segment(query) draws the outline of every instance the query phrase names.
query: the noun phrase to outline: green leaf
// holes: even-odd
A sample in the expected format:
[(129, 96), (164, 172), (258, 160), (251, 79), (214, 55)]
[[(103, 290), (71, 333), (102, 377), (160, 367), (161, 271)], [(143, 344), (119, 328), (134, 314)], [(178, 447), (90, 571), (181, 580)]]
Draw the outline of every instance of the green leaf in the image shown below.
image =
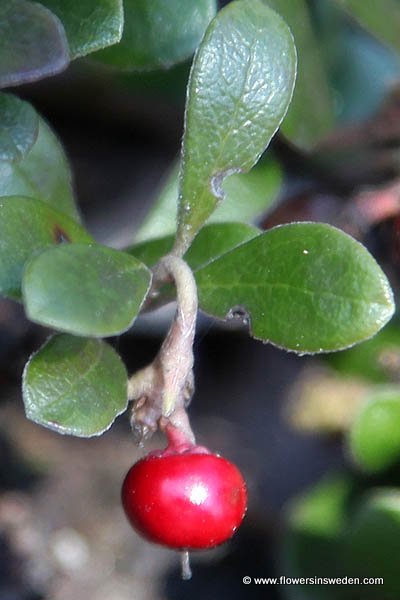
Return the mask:
[(202, 38), (206, 28), (216, 11), (216, 0), (167, 0), (124, 0), (125, 18), (124, 30), (121, 42), (117, 45), (101, 52), (95, 57), (106, 63), (124, 69), (149, 69), (166, 68), (185, 60), (194, 53)]
[[(225, 179), (222, 185), (225, 195), (224, 200), (210, 216), (207, 223), (240, 221), (246, 223), (253, 223), (268, 211), (276, 200), (283, 181), (283, 174), (279, 163), (269, 156), (262, 159), (249, 173), (233, 175)], [(156, 238), (175, 233), (177, 224), (176, 219), (179, 191), (179, 168), (177, 164), (172, 170), (157, 200), (139, 229), (135, 237), (135, 241), (140, 242), (149, 239)]]
[(197, 270), (222, 255), (258, 235), (261, 231), (257, 228), (249, 225), (238, 223), (218, 223), (204, 227), (187, 252), (184, 257), (193, 270)]
[(40, 0), (40, 2), (53, 12), (62, 22), (66, 33), (72, 58), (80, 57), (114, 44), (120, 41), (122, 34), (124, 17), (122, 0)]
[[(348, 575), (363, 577), (380, 577), (384, 579), (384, 585), (362, 585), (362, 593), (355, 597), (375, 600), (379, 598), (393, 600), (397, 600), (399, 596), (400, 582), (399, 562), (398, 558), (400, 554), (400, 490), (393, 488), (376, 488), (363, 499), (346, 533), (346, 537), (344, 541), (344, 559)], [(354, 598), (349, 589), (347, 597)]]
[(220, 11), (209, 27), (194, 60), (188, 90), (185, 130), (183, 144), (177, 243), (184, 251), (216, 207), (223, 194), (222, 182), (225, 177), (235, 172), (248, 171), (253, 167), (277, 130), (287, 110), (292, 95), (296, 70), (296, 56), (292, 36), (284, 21), (261, 0), (236, 0)]
[(127, 374), (121, 359), (109, 345), (100, 340), (80, 338), (62, 334), (53, 337), (30, 359), (25, 368), (23, 380), (23, 396), (27, 418), (39, 424), (61, 433), (82, 437), (89, 437), (101, 434), (109, 428), (117, 416), (127, 409)]
[(400, 386), (372, 388), (367, 402), (363, 405), (350, 430), (349, 443), (352, 456), (359, 465), (368, 472), (377, 472), (387, 468), (400, 460)]
[[(340, 543), (342, 533), (347, 524), (347, 506), (355, 487), (353, 481), (345, 475), (338, 474), (325, 477), (304, 494), (291, 500), (285, 511), (287, 525), (284, 533), (282, 549), (280, 553), (281, 563), (280, 571), (291, 577), (330, 577), (352, 575), (344, 566), (340, 554), (341, 550)], [(342, 597), (339, 586), (316, 585), (305, 586), (287, 586), (285, 597), (294, 600), (337, 600)]]
[(25, 0), (8, 0), (0, 4), (0, 87), (9, 87), (36, 80), (60, 72), (68, 66), (69, 60), (69, 50), (63, 27), (58, 18), (40, 4)]
[(165, 236), (167, 237), (152, 239), (129, 247), (124, 250), (151, 268), (164, 256), (170, 253), (173, 247), (174, 240), (174, 236)]
[(1, 93), (0, 96), (0, 161), (18, 161), (22, 159), (32, 147), (38, 135), (38, 116), (33, 107), (29, 104), (12, 95)]
[[(293, 503), (289, 515), (289, 529), (285, 537), (283, 572), (287, 573), (290, 577), (335, 577), (360, 578), (358, 585), (354, 580), (351, 585), (319, 585), (297, 586), (287, 586), (286, 598), (300, 600), (353, 600), (357, 598), (364, 600), (397, 600), (400, 583), (400, 578), (398, 569), (400, 512), (400, 490), (388, 488), (376, 489), (366, 495), (357, 506), (355, 493), (358, 487), (349, 479), (343, 477), (324, 481), (308, 494)], [(363, 577), (382, 577), (385, 581), (374, 585), (370, 582), (364, 584)], [(328, 526), (323, 526), (326, 518)]]
[(318, 142), (326, 133), (332, 129), (334, 122), (334, 115), (333, 94), (330, 89), (327, 77), (327, 69), (324, 63), (322, 50), (313, 30), (309, 9), (306, 0), (268, 0), (268, 4), (279, 13), (289, 26), (293, 34), (298, 55), (298, 74), (293, 98), (286, 117), (282, 126), (282, 133), (298, 146), (308, 150)]
[(176, 232), (177, 220), (177, 212), (179, 189), (179, 164), (174, 164), (164, 181), (160, 192), (156, 200), (143, 221), (135, 235), (134, 239), (135, 243), (138, 243), (152, 239), (163, 237)]
[(341, 6), (365, 28), (371, 32), (377, 39), (393, 47), (395, 50), (400, 51), (400, 40), (399, 36), (400, 26), (400, 5), (398, 0), (381, 0), (377, 3), (376, 0), (364, 0), (360, 2), (360, 0), (336, 0), (340, 6)]
[[(242, 223), (219, 223), (207, 225), (201, 230), (184, 257), (185, 260), (193, 270), (195, 270), (248, 240), (255, 237), (261, 232), (258, 228)], [(146, 241), (131, 247), (125, 250), (148, 266), (154, 266), (160, 258), (169, 253), (172, 249), (174, 240), (174, 236), (167, 236), (165, 237)]]
[(0, 197), (0, 294), (16, 299), (21, 299), (21, 282), (23, 269), (27, 260), (39, 250), (65, 242), (81, 242), (89, 243), (94, 240), (81, 226), (64, 214), (53, 209), (41, 201), (22, 197)]
[(331, 538), (340, 535), (346, 523), (345, 508), (353, 487), (351, 480), (347, 477), (342, 475), (337, 475), (333, 476), (329, 475), (320, 481), (304, 494), (296, 498), (289, 504), (288, 517), (291, 528), (299, 532), (307, 533), (326, 538)]
[(218, 317), (233, 316), (237, 313), (249, 316), (252, 335), (257, 338), (299, 353), (314, 353), (340, 350), (370, 337), (380, 330), (393, 314), (394, 308), (391, 288), (384, 274), (373, 258), (362, 245), (341, 231), (326, 224), (312, 223), (294, 223), (269, 230), (212, 262), (196, 273), (200, 306), (204, 311)]
[(283, 174), (282, 169), (278, 162), (270, 157), (264, 157), (250, 172), (230, 175), (222, 183), (222, 188), (224, 195), (224, 199), (212, 214), (207, 222), (241, 221), (247, 223), (253, 223), (268, 212), (276, 201), (283, 182)]
[(398, 366), (400, 362), (400, 332), (398, 324), (394, 323), (386, 327), (371, 339), (344, 352), (332, 354), (326, 357), (329, 362), (341, 374), (360, 377), (375, 383), (387, 383), (398, 379)]
[[(241, 244), (259, 234), (260, 230), (255, 227), (241, 223), (218, 223), (207, 225), (201, 230), (184, 256), (185, 260), (194, 271)], [(150, 267), (154, 266), (162, 257), (171, 252), (174, 242), (174, 236), (170, 235), (163, 238), (152, 239), (130, 247), (125, 250)], [(168, 284), (161, 287), (157, 295), (152, 301), (147, 303), (146, 308), (152, 310), (170, 302), (174, 299), (174, 293), (173, 286)]]
[(64, 244), (57, 247), (46, 250), (29, 261), (25, 269), (22, 288), (27, 316), (34, 322), (76, 335), (102, 337), (120, 334), (132, 325), (149, 290), (151, 279), (151, 273), (144, 265), (126, 253), (94, 244)]
[(70, 170), (63, 150), (58, 140), (45, 121), (40, 119), (38, 137), (30, 151), (19, 163), (0, 162), (0, 196), (18, 195), (41, 199), (56, 209), (78, 220), (79, 216), (73, 195)]

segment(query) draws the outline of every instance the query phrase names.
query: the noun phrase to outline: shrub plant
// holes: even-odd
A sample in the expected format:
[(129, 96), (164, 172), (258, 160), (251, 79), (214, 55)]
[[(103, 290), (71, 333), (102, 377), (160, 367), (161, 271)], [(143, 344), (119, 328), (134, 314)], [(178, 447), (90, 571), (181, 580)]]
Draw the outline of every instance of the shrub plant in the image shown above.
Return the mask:
[[(384, 272), (364, 246), (340, 229), (320, 222), (293, 222), (263, 231), (255, 225), (268, 209), (277, 166), (266, 150), (279, 128), (291, 143), (306, 152), (334, 125), (333, 103), (306, 1), (234, 0), (218, 12), (215, 0), (67, 0), (11, 0), (0, 7), (0, 85), (7, 89), (63, 71), (70, 61), (91, 54), (91, 59), (109, 68), (141, 71), (169, 67), (194, 55), (188, 84), (181, 157), (160, 197), (129, 247), (117, 250), (97, 243), (83, 224), (75, 202), (67, 160), (54, 133), (29, 103), (6, 91), (0, 94), (0, 293), (23, 304), (27, 318), (56, 332), (30, 359), (23, 373), (23, 399), (27, 418), (60, 433), (83, 437), (102, 435), (132, 401), (131, 421), (135, 437), (142, 442), (158, 429), (184, 436), (184, 449), (146, 458), (132, 469), (122, 494), (129, 518), (154, 541), (161, 534), (148, 532), (128, 497), (140, 465), (151, 470), (153, 464), (166, 469), (178, 458), (186, 464), (203, 461), (227, 470), (235, 468), (208, 451), (198, 452), (186, 409), (194, 391), (193, 347), (198, 309), (217, 319), (238, 318), (248, 324), (249, 335), (299, 355), (334, 352), (349, 348), (374, 336), (393, 317), (394, 297)], [(103, 339), (129, 331), (139, 314), (176, 300), (176, 316), (154, 362), (138, 372), (128, 374), (116, 350)], [(357, 422), (351, 438), (355, 454), (373, 470), (400, 456), (400, 437), (389, 449), (383, 422), (379, 437), (366, 451), (363, 436), (373, 435), (376, 398)], [(391, 35), (363, 9), (363, 1), (337, 1), (337, 5), (383, 38)], [(353, 530), (351, 544), (356, 545), (386, 501), (372, 495)], [(162, 543), (179, 548), (211, 546), (214, 532), (205, 540), (186, 543), (162, 539)], [(240, 496), (240, 505), (228, 526), (233, 532), (243, 516), (245, 500)], [(388, 414), (399, 406), (388, 393), (380, 400)], [(330, 502), (340, 502), (344, 486), (334, 483)], [(324, 488), (316, 492), (315, 504), (329, 492)], [(316, 51), (307, 54), (304, 48), (311, 44)], [(230, 537), (223, 531), (218, 541)]]

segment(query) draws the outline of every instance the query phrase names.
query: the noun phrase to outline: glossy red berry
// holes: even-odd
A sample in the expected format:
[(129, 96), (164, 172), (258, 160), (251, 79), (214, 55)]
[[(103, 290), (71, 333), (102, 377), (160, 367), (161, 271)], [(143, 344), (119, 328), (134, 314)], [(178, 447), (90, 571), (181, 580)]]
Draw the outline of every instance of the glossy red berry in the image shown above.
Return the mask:
[(150, 455), (133, 465), (126, 476), (122, 489), (122, 503), (128, 519), (135, 530), (150, 541), (176, 549), (202, 549), (211, 548), (224, 542), (232, 536), (241, 523), (246, 511), (247, 496), (245, 483), (238, 468), (227, 460), (204, 449), (193, 446), (183, 451), (174, 452), (171, 448)]

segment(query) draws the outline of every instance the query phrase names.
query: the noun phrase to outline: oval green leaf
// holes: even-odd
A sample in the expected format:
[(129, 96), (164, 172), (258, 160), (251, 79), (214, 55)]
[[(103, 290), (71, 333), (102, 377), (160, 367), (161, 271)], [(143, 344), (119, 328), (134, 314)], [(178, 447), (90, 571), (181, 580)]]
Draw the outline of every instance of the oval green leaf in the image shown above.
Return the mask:
[(45, 251), (30, 260), (26, 266), (22, 286), (25, 307), (28, 318), (37, 323), (62, 331), (83, 336), (105, 337), (119, 334), (127, 330), (133, 323), (149, 290), (151, 279), (151, 272), (145, 266), (133, 257), (123, 252), (95, 244), (65, 244)]
[(20, 160), (26, 155), (33, 145), (37, 137), (39, 123), (37, 114), (31, 105), (10, 94), (0, 93), (0, 161), (16, 162)]
[(255, 337), (292, 351), (300, 353), (314, 353), (340, 350), (367, 339), (379, 331), (392, 316), (394, 309), (392, 292), (386, 277), (374, 259), (362, 245), (343, 232), (329, 225), (317, 223), (294, 223), (269, 230), (219, 258), (197, 271), (196, 278), (198, 286), (200, 307), (206, 312), (221, 318), (233, 316), (237, 313), (248, 317), (252, 333)]
[(400, 460), (400, 387), (372, 388), (370, 396), (359, 412), (349, 432), (349, 444), (351, 453), (358, 466), (369, 472), (376, 472), (386, 469)]
[(206, 28), (216, 11), (216, 0), (167, 0), (124, 0), (125, 20), (124, 29), (121, 42), (112, 48), (108, 48), (95, 56), (103, 62), (124, 69), (148, 69), (167, 68), (190, 57), (198, 46), (204, 34)]
[[(283, 181), (283, 175), (281, 167), (278, 162), (269, 156), (265, 156), (260, 161), (249, 173), (236, 174), (226, 178), (223, 183), (224, 200), (211, 215), (207, 222), (211, 223), (234, 222), (254, 223), (263, 215), (267, 213), (276, 200)], [(136, 243), (170, 234), (175, 234), (177, 222), (176, 217), (179, 193), (179, 168), (177, 164), (172, 170), (163, 187), (159, 196), (135, 236)]]
[(64, 26), (68, 41), (71, 58), (78, 58), (116, 43), (120, 41), (122, 34), (124, 17), (122, 0), (41, 0), (41, 3), (51, 10), (60, 20)]
[(225, 177), (235, 172), (248, 171), (253, 167), (277, 130), (286, 112), (292, 96), (296, 70), (296, 54), (292, 36), (284, 21), (261, 0), (236, 0), (220, 11), (209, 27), (194, 60), (189, 83), (182, 154), (181, 182), (179, 200), (177, 246), (184, 252), (223, 196), (222, 182)]
[(0, 162), (0, 197), (15, 195), (37, 198), (49, 204), (54, 208), (77, 220), (81, 220), (75, 202), (72, 187), (71, 175), (67, 160), (60, 143), (46, 122), (40, 118), (38, 136), (36, 141), (28, 154), (17, 163), (5, 162)]
[(0, 87), (9, 87), (37, 80), (59, 72), (67, 67), (69, 63), (69, 50), (63, 26), (57, 17), (41, 4), (25, 0), (8, 0), (0, 4)]
[(73, 220), (64, 214), (53, 209), (41, 201), (22, 197), (0, 197), (0, 295), (20, 300), (21, 296), (21, 283), (23, 270), (26, 262), (33, 255), (47, 247), (67, 242), (91, 243), (93, 239), (88, 232)]
[(304, 0), (268, 0), (268, 4), (279, 13), (289, 26), (293, 34), (298, 56), (298, 74), (293, 98), (281, 129), (283, 134), (299, 147), (309, 150), (325, 135), (334, 127), (334, 109), (333, 92), (330, 88), (327, 75), (327, 68), (323, 58), (323, 49), (319, 43), (314, 32), (308, 3)]
[(23, 379), (23, 397), (27, 419), (60, 433), (83, 437), (89, 437), (101, 434), (111, 426), (117, 416), (127, 409), (127, 375), (125, 367), (116, 352), (107, 344), (100, 340), (79, 338), (65, 334), (53, 336), (37, 353), (32, 356), (25, 368)]

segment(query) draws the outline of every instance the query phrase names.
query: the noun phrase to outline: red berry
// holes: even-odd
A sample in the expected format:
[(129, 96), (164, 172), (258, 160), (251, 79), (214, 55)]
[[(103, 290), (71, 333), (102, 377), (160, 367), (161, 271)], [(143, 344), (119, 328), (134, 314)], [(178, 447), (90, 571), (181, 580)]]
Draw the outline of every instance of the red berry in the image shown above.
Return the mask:
[(170, 448), (163, 452), (153, 453), (132, 466), (125, 479), (122, 489), (122, 503), (128, 519), (135, 530), (150, 541), (176, 549), (203, 549), (215, 547), (229, 539), (240, 525), (246, 512), (247, 495), (245, 481), (236, 466), (220, 456), (209, 453), (206, 449), (193, 446), (185, 451), (172, 453)]

